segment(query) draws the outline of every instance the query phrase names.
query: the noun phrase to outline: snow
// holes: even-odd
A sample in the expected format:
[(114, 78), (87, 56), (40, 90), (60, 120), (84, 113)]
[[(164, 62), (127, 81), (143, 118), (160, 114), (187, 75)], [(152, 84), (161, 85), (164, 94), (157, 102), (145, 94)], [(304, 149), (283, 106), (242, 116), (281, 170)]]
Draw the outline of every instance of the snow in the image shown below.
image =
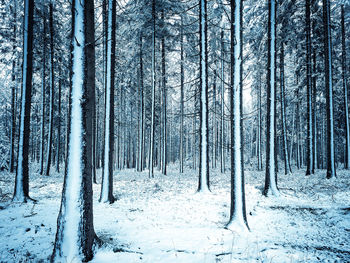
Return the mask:
[[(96, 234), (107, 244), (96, 251), (93, 263), (114, 262), (128, 263), (133, 262), (160, 262), (164, 263), (179, 262), (189, 263), (194, 262), (331, 262), (350, 262), (350, 183), (348, 171), (339, 170), (337, 180), (326, 180), (324, 170), (317, 170), (315, 175), (305, 177), (305, 170), (295, 171), (293, 175), (279, 175), (280, 190), (283, 195), (278, 198), (267, 198), (262, 195), (264, 179), (264, 172), (246, 171), (246, 195), (248, 220), (251, 231), (242, 235), (224, 228), (229, 219), (230, 199), (230, 173), (222, 174), (217, 170), (212, 170), (212, 191), (210, 195), (195, 193), (198, 177), (197, 171), (186, 169), (183, 174), (178, 174), (178, 165), (170, 165), (167, 176), (163, 176), (155, 169), (156, 180), (149, 180), (147, 171), (139, 173), (132, 169), (118, 172), (115, 177), (114, 188), (119, 198), (113, 205), (98, 202), (100, 185), (94, 185), (94, 223)], [(10, 202), (13, 185), (12, 174), (1, 172), (0, 225), (0, 262), (14, 262), (27, 261), (32, 262), (47, 261), (52, 251), (56, 228), (56, 220), (60, 204), (60, 196), (63, 178), (62, 174), (53, 173), (50, 177), (39, 176), (39, 165), (31, 165), (31, 179), (30, 186), (33, 198), (40, 201), (36, 204), (19, 204)], [(100, 183), (101, 170), (97, 175)]]

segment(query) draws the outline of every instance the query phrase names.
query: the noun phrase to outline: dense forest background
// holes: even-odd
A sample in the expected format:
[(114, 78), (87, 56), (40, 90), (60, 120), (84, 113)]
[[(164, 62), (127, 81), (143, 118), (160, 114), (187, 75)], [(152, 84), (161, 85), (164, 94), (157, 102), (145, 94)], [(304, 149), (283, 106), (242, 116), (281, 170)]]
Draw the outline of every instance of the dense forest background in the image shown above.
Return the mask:
[[(59, 262), (60, 258), (89, 260), (93, 257), (92, 246), (105, 243), (94, 233), (92, 205), (93, 201), (92, 189), (100, 183), (99, 202), (112, 204), (119, 198), (113, 193), (118, 175), (134, 173), (151, 180), (174, 173), (181, 175), (195, 174), (198, 192), (210, 192), (212, 179), (229, 172), (231, 181), (229, 215), (225, 227), (240, 232), (249, 231), (250, 206), (245, 194), (246, 174), (250, 185), (260, 182), (265, 183), (260, 192), (267, 197), (280, 198), (278, 182), (297, 175), (318, 176), (317, 182), (328, 179), (336, 180), (338, 170), (342, 181), (347, 175), (350, 168), (350, 136), (348, 94), (350, 27), (350, 1), (310, 0), (248, 0), (224, 1), (188, 0), (184, 1), (158, 0), (147, 1), (141, 0), (118, 1), (114, 0), (36, 0), (14, 1), (0, 0), (0, 82), (2, 87), (0, 91), (0, 169), (13, 179), (12, 201), (21, 203), (41, 201), (30, 198), (29, 182), (38, 175), (55, 176), (60, 173), (64, 179), (61, 206), (57, 223), (57, 233), (51, 260)], [(76, 238), (77, 251), (66, 249), (67, 240), (71, 234)], [(262, 179), (249, 179), (256, 172), (264, 175)], [(11, 202), (8, 192), (3, 198), (3, 202)], [(302, 187), (304, 178), (298, 177), (298, 187)], [(349, 256), (345, 249), (341, 254)]]

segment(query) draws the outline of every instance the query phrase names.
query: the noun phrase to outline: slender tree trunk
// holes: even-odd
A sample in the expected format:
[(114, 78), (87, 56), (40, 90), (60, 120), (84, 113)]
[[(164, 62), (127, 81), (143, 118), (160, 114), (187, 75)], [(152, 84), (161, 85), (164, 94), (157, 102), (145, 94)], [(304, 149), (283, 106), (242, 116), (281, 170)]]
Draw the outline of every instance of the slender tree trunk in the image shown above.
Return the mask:
[(138, 166), (137, 170), (140, 172), (143, 170), (144, 166), (144, 114), (144, 101), (143, 80), (143, 70), (142, 49), (142, 34), (140, 34), (140, 38), (139, 63), (140, 67), (139, 74), (140, 83), (139, 81), (139, 99), (140, 110), (139, 113), (139, 137), (138, 162)]
[(269, 195), (279, 196), (279, 192), (277, 187), (276, 176), (276, 144), (275, 146), (276, 138), (276, 127), (275, 123), (276, 119), (275, 112), (275, 84), (275, 48), (276, 28), (275, 24), (276, 18), (276, 4), (275, 0), (269, 0), (268, 5), (269, 14), (268, 17), (268, 44), (267, 83), (267, 132), (266, 136), (267, 140), (266, 149), (266, 173), (265, 182), (264, 195), (268, 196)]
[[(58, 116), (57, 119), (57, 137), (56, 160), (56, 170), (59, 174), (60, 170), (60, 156), (61, 138), (61, 83), (62, 85), (61, 76), (61, 71), (59, 68), (59, 74), (58, 93), (58, 107), (57, 112)], [(60, 60), (59, 59), (61, 65), (61, 58)]]
[(52, 0), (51, 0), (49, 6), (49, 19), (50, 41), (50, 89), (49, 116), (49, 128), (48, 135), (46, 160), (46, 164), (45, 175), (49, 176), (50, 171), (52, 154), (53, 130), (53, 114), (54, 106), (53, 108), (54, 98), (54, 48), (53, 41), (54, 35), (53, 37), (54, 32), (53, 25), (53, 4)]
[[(213, 73), (214, 74), (213, 85), (213, 117), (212, 121), (213, 125), (213, 131), (212, 142), (213, 146), (212, 147), (213, 151), (212, 158), (212, 168), (216, 168), (216, 162), (217, 154), (216, 156), (217, 150), (217, 129), (216, 102), (216, 81), (217, 73), (215, 69)], [(216, 68), (216, 65), (215, 66)]]
[(222, 29), (221, 34), (221, 128), (220, 133), (221, 141), (220, 145), (221, 151), (220, 161), (221, 159), (220, 165), (221, 169), (221, 173), (225, 173), (225, 149), (224, 145), (225, 137), (225, 88), (224, 80), (225, 82), (224, 67), (225, 54), (224, 45), (224, 32)]
[(342, 77), (343, 81), (344, 99), (345, 124), (346, 139), (345, 152), (345, 157), (344, 168), (349, 170), (350, 166), (350, 131), (349, 122), (348, 101), (348, 96), (347, 83), (346, 60), (346, 56), (345, 35), (345, 31), (344, 10), (344, 5), (342, 5), (341, 8), (341, 16), (342, 38)]
[(242, 10), (243, 12), (242, 0), (231, 0), (231, 77), (230, 100), (230, 113), (231, 135), (231, 200), (230, 219), (227, 228), (236, 230), (237, 228), (241, 230), (248, 229), (247, 217), (246, 216), (244, 172), (243, 129), (243, 107), (242, 92), (243, 88), (242, 77), (243, 40), (242, 27)]
[(24, 0), (24, 17), (23, 30), (24, 34), (23, 39), (23, 60), (22, 77), (21, 100), (20, 126), (19, 135), (18, 158), (16, 173), (13, 201), (24, 202), (31, 200), (29, 196), (29, 167), (28, 163), (29, 153), (30, 127), (30, 120), (32, 88), (33, 52), (33, 20), (34, 0)]
[(335, 163), (334, 150), (334, 125), (333, 102), (333, 94), (332, 71), (332, 45), (331, 38), (330, 5), (329, 0), (323, 0), (323, 8), (324, 30), (324, 43), (325, 73), (326, 95), (327, 127), (327, 178), (331, 178), (336, 177)]
[(200, 9), (199, 15), (200, 27), (200, 131), (199, 154), (200, 155), (199, 162), (199, 178), (198, 191), (209, 191), (209, 163), (208, 134), (209, 134), (208, 127), (208, 71), (207, 32), (207, 0), (200, 0), (199, 3)]
[(306, 175), (310, 175), (314, 172), (313, 163), (314, 165), (313, 159), (314, 155), (313, 154), (313, 128), (312, 119), (313, 121), (312, 114), (312, 83), (311, 60), (311, 28), (310, 24), (311, 24), (310, 4), (310, 0), (305, 0), (306, 18), (306, 66), (307, 70), (306, 74), (307, 90), (307, 151), (306, 156), (307, 166)]
[[(257, 167), (259, 172), (260, 171), (262, 170), (262, 151), (261, 147), (262, 143), (262, 114), (261, 95), (262, 92), (261, 89), (261, 81), (260, 81), (258, 85), (258, 120), (257, 139), (257, 151), (258, 167)], [(261, 80), (261, 76), (260, 75), (260, 80)]]
[(152, 96), (151, 117), (151, 124), (149, 154), (149, 177), (152, 178), (154, 177), (154, 152), (155, 122), (155, 93), (156, 79), (155, 72), (156, 68), (155, 63), (155, 24), (156, 20), (155, 13), (155, 0), (152, 0), (152, 19), (153, 23), (152, 28), (152, 77)]
[[(163, 97), (163, 104), (162, 102), (163, 110), (162, 108), (163, 116), (163, 139), (162, 150), (160, 154), (162, 155), (162, 172), (165, 176), (167, 173), (167, 97), (166, 76), (166, 71), (165, 50), (165, 45), (164, 26), (163, 28), (163, 32), (161, 41), (161, 45), (162, 55), (161, 53), (162, 59), (162, 77)], [(165, 23), (164, 18), (164, 10), (162, 10), (161, 17), (161, 18), (164, 24)]]
[(107, 60), (106, 83), (105, 126), (105, 131), (104, 138), (105, 143), (104, 148), (104, 162), (102, 174), (101, 192), (99, 201), (102, 202), (114, 203), (113, 188), (113, 171), (114, 141), (114, 88), (115, 66), (115, 42), (116, 20), (116, 0), (108, 0), (107, 15)]
[(180, 97), (180, 173), (183, 173), (184, 159), (184, 151), (183, 147), (184, 141), (184, 50), (183, 29), (183, 18), (181, 15), (180, 41), (180, 45), (181, 49), (180, 54), (180, 75), (181, 81), (180, 79), (181, 84)]
[(313, 88), (312, 97), (312, 105), (313, 125), (313, 139), (314, 137), (313, 144), (313, 169), (312, 173), (315, 173), (315, 169), (318, 167), (317, 154), (317, 148), (318, 150), (317, 143), (317, 134), (318, 136), (317, 129), (318, 128), (317, 121), (317, 112), (316, 107), (317, 107), (316, 103), (317, 91), (316, 70), (316, 51), (314, 47), (313, 52), (313, 65), (312, 90)]
[(292, 172), (291, 171), (289, 156), (288, 142), (287, 135), (286, 115), (285, 94), (285, 89), (284, 68), (284, 44), (282, 40), (281, 44), (280, 63), (280, 81), (281, 91), (280, 95), (281, 105), (281, 119), (282, 129), (283, 147), (284, 163), (285, 169), (285, 173), (286, 175)]
[(17, 3), (15, 0), (14, 4), (13, 17), (13, 48), (12, 55), (13, 53), (12, 70), (12, 79), (11, 100), (11, 121), (10, 142), (10, 148), (9, 169), (11, 173), (13, 173), (15, 169), (15, 165), (14, 164), (15, 160), (14, 151), (15, 143), (16, 121), (16, 99), (15, 101), (17, 86), (15, 69), (16, 71), (16, 59), (17, 61), (16, 55), (16, 51), (17, 47), (16, 43), (17, 39), (17, 29), (16, 25), (17, 21)]
[(44, 145), (45, 139), (45, 107), (46, 99), (45, 101), (46, 85), (46, 72), (45, 74), (46, 68), (46, 12), (44, 9), (43, 22), (43, 51), (42, 72), (42, 77), (41, 98), (41, 136), (40, 157), (40, 175), (43, 175), (44, 171), (44, 149), (45, 143)]

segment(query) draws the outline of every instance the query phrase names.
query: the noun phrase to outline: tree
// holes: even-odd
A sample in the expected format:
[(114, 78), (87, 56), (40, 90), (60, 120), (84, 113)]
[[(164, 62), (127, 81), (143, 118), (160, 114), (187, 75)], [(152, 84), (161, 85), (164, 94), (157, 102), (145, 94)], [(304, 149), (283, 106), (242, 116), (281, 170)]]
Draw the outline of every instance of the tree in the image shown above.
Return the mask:
[(152, 53), (152, 93), (151, 98), (152, 102), (151, 111), (151, 127), (150, 136), (149, 157), (149, 178), (154, 177), (154, 148), (155, 126), (155, 98), (156, 78), (156, 67), (155, 62), (156, 64), (155, 49), (155, 41), (156, 35), (155, 37), (156, 31), (155, 33), (156, 27), (156, 17), (155, 4), (155, 0), (152, 0)]
[(207, 30), (207, 0), (200, 0), (199, 5), (200, 43), (200, 130), (199, 153), (200, 156), (199, 161), (199, 180), (198, 191), (209, 191), (209, 154), (208, 139), (209, 135), (208, 128), (208, 57)]
[(269, 0), (268, 3), (268, 52), (267, 75), (267, 113), (266, 146), (266, 162), (265, 185), (263, 194), (267, 196), (270, 195), (279, 196), (279, 192), (277, 187), (276, 172), (276, 147), (275, 143), (276, 129), (275, 123), (276, 119), (275, 112), (275, 88), (276, 84), (275, 77), (275, 52), (276, 29), (275, 25), (276, 21), (276, 4), (275, 0)]
[(115, 64), (115, 41), (116, 19), (115, 15), (116, 11), (116, 0), (109, 0), (107, 10), (108, 14), (107, 15), (107, 52), (106, 89), (105, 117), (104, 146), (104, 157), (101, 188), (100, 202), (107, 202), (112, 203), (114, 202), (113, 191), (113, 171), (114, 139), (114, 86)]
[(67, 170), (64, 177), (61, 205), (57, 223), (57, 230), (54, 248), (51, 259), (52, 262), (56, 262), (89, 261), (93, 256), (93, 244), (98, 240), (94, 232), (92, 204), (92, 178), (91, 159), (92, 149), (91, 145), (92, 117), (92, 110), (91, 99), (94, 92), (88, 82), (87, 73), (87, 63), (91, 55), (88, 46), (95, 44), (87, 42), (88, 36), (93, 30), (94, 24), (89, 18), (94, 8), (93, 1), (89, 0), (79, 1), (73, 0), (72, 5), (72, 44), (73, 48), (72, 57), (72, 66), (70, 100), (70, 122), (67, 163)]
[(17, 25), (16, 27), (17, 19), (17, 1), (14, 1), (13, 14), (13, 52), (12, 71), (11, 75), (12, 79), (11, 100), (11, 119), (10, 148), (10, 161), (9, 165), (10, 169), (10, 172), (13, 173), (15, 169), (15, 155), (14, 151), (15, 145), (16, 119), (16, 87), (17, 87), (16, 80), (16, 73), (15, 75), (16, 67), (16, 55), (17, 43), (16, 45), (17, 39), (16, 40), (17, 34)]
[(281, 124), (282, 128), (283, 146), (283, 153), (284, 159), (285, 173), (286, 175), (290, 173), (291, 173), (291, 169), (289, 157), (289, 153), (287, 136), (286, 115), (285, 94), (285, 85), (284, 64), (284, 44), (282, 40), (281, 42), (280, 63), (280, 84), (281, 90), (280, 94), (281, 108)]
[(307, 97), (307, 154), (306, 152), (307, 166), (306, 175), (310, 175), (310, 174), (314, 173), (313, 150), (313, 126), (312, 121), (313, 123), (312, 112), (312, 82), (311, 59), (311, 27), (310, 0), (305, 0), (306, 23), (306, 65), (307, 71), (306, 69)]
[(29, 151), (30, 129), (30, 119), (31, 107), (32, 87), (33, 65), (33, 20), (34, 0), (24, 0), (24, 15), (23, 30), (24, 34), (23, 39), (22, 84), (21, 91), (21, 100), (19, 132), (18, 159), (16, 174), (13, 201), (26, 202), (29, 200), (33, 200), (29, 197)]
[(350, 131), (349, 122), (348, 101), (348, 95), (346, 69), (346, 57), (345, 36), (345, 32), (344, 5), (341, 5), (341, 19), (342, 41), (342, 77), (343, 83), (344, 97), (345, 127), (346, 137), (345, 156), (345, 160), (344, 165), (345, 169), (350, 169)]
[(242, 30), (242, 12), (243, 8), (242, 4), (242, 0), (231, 0), (231, 76), (230, 99), (230, 112), (231, 134), (231, 200), (230, 219), (227, 227), (229, 227), (244, 229), (248, 228), (245, 203), (244, 178), (243, 131), (243, 107), (242, 92), (243, 88), (242, 77), (243, 37)]
[(53, 19), (53, 0), (50, 0), (49, 7), (49, 19), (50, 41), (50, 67), (51, 65), (50, 72), (50, 87), (49, 116), (49, 128), (48, 135), (46, 160), (46, 164), (45, 175), (48, 176), (50, 171), (52, 155), (52, 151), (53, 131), (53, 116), (54, 106), (53, 108), (54, 100), (54, 48), (54, 44), (53, 40), (54, 40), (53, 34), (54, 36)]
[(325, 75), (326, 97), (327, 126), (327, 179), (331, 178), (336, 177), (335, 163), (334, 148), (334, 124), (333, 101), (333, 94), (332, 71), (332, 47), (331, 36), (330, 13), (330, 5), (329, 0), (323, 0), (323, 14), (324, 36), (324, 43)]

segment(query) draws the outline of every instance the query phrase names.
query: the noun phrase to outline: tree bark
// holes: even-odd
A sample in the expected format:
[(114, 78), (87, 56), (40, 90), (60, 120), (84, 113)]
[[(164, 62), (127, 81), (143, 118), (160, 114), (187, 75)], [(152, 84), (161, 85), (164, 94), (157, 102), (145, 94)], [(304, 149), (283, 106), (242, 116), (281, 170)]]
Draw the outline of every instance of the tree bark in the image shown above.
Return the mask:
[(332, 45), (331, 38), (330, 5), (329, 0), (323, 0), (324, 39), (325, 76), (326, 94), (327, 128), (327, 173), (326, 177), (329, 179), (330, 178), (336, 177), (335, 161), (334, 152), (334, 125), (333, 102), (333, 94), (332, 71)]
[(265, 185), (263, 193), (264, 195), (269, 196), (267, 195), (279, 196), (279, 192), (277, 187), (276, 176), (276, 128), (275, 124), (276, 120), (275, 111), (275, 84), (275, 48), (276, 28), (275, 24), (276, 20), (276, 4), (275, 0), (269, 0), (268, 5), (268, 49), (267, 78), (267, 129), (266, 136), (267, 140), (266, 149), (266, 164)]
[(199, 154), (200, 155), (199, 162), (199, 178), (198, 191), (209, 191), (209, 158), (208, 139), (209, 135), (208, 126), (208, 55), (207, 32), (207, 0), (199, 0), (199, 6), (200, 38), (200, 131)]
[(105, 143), (104, 148), (104, 162), (102, 174), (101, 193), (99, 201), (103, 202), (114, 203), (113, 188), (113, 168), (114, 160), (113, 162), (114, 152), (114, 94), (115, 60), (115, 42), (116, 20), (116, 0), (108, 0), (107, 15), (107, 51), (106, 92), (105, 115), (105, 130), (104, 139)]
[(15, 185), (13, 201), (24, 202), (31, 200), (29, 196), (29, 169), (28, 162), (29, 154), (30, 124), (32, 87), (33, 55), (33, 26), (34, 22), (33, 20), (34, 0), (24, 0), (24, 17), (23, 30), (24, 34), (23, 39), (23, 60), (22, 77), (21, 100), (20, 126), (18, 152), (18, 162), (16, 172)]
[(73, 0), (72, 5), (72, 11), (73, 21), (72, 26), (73, 36), (72, 43), (73, 47), (72, 64), (72, 85), (70, 97), (71, 117), (68, 147), (68, 156), (67, 160), (68, 164), (67, 172), (65, 173), (60, 212), (58, 217), (56, 237), (51, 262), (74, 261), (81, 261), (85, 262), (91, 260), (93, 256), (93, 251), (92, 247), (97, 238), (94, 231), (92, 201), (92, 179), (91, 160), (92, 149), (91, 145), (92, 129), (92, 100), (93, 92), (87, 76), (88, 70), (87, 64), (92, 55), (89, 51), (87, 40), (93, 31), (92, 28), (94, 26), (88, 18), (93, 12), (93, 0), (78, 1)]

